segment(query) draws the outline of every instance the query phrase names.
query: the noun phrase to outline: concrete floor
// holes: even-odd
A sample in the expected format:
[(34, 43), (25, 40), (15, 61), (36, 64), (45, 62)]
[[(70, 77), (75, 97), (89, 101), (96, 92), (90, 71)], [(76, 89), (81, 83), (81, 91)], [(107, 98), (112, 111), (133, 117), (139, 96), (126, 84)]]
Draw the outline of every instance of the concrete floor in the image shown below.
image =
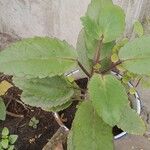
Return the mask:
[(116, 140), (115, 143), (116, 150), (150, 150), (150, 138), (143, 137), (139, 136), (128, 135), (123, 138), (119, 140)]

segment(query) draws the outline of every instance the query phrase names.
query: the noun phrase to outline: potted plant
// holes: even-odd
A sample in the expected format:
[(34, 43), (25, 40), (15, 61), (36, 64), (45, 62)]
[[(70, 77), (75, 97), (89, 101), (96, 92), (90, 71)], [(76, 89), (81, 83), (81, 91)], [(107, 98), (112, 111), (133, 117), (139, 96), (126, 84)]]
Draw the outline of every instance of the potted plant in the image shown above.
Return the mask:
[[(13, 80), (16, 86), (23, 90), (21, 97), (23, 102), (28, 105), (42, 108), (43, 110), (57, 112), (66, 108), (69, 107), (74, 100), (78, 100), (79, 101), (76, 114), (68, 137), (68, 149), (71, 150), (110, 150), (114, 149), (112, 129), (116, 125), (124, 131), (132, 134), (143, 135), (146, 130), (146, 126), (138, 114), (131, 107), (128, 94), (135, 94), (136, 91), (134, 87), (130, 87), (126, 85), (131, 79), (137, 79), (150, 74), (150, 36), (145, 36), (141, 35), (137, 38), (130, 41), (120, 38), (125, 29), (125, 16), (123, 10), (119, 7), (113, 4), (111, 0), (92, 0), (84, 17), (81, 18), (83, 28), (79, 36), (77, 47), (77, 51), (71, 46), (67, 42), (59, 40), (55, 38), (41, 37), (28, 38), (13, 44), (0, 53), (0, 71), (13, 76)], [(65, 75), (74, 69), (79, 68), (88, 78), (87, 88), (83, 89), (76, 84), (72, 78)], [(123, 77), (119, 80), (110, 71), (120, 72)]]

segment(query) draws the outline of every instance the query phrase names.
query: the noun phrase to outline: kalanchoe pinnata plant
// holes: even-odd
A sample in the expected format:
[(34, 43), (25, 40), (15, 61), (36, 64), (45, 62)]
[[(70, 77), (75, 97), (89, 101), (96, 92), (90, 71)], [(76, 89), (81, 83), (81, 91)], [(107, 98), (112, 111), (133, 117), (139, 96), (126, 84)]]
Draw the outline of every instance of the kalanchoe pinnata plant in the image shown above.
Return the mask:
[[(61, 41), (55, 38), (42, 37), (28, 38), (13, 44), (0, 53), (0, 71), (14, 76), (14, 83), (24, 91), (21, 96), (23, 102), (29, 105), (39, 107), (47, 111), (59, 111), (68, 107), (73, 101), (76, 96), (76, 99), (80, 97), (79, 92), (81, 89), (73, 82), (68, 82), (71, 80), (64, 74), (78, 68), (89, 78), (86, 92), (89, 96), (84, 99), (79, 99), (80, 102), (71, 129), (68, 140), (68, 150), (110, 150), (114, 149), (113, 141), (112, 128), (116, 125), (123, 130), (129, 133), (139, 135), (143, 135), (146, 130), (145, 124), (135, 111), (130, 106), (128, 98), (128, 93), (134, 94), (134, 88), (130, 89), (127, 88), (126, 84), (129, 80), (141, 78), (143, 76), (150, 76), (150, 36), (145, 36), (141, 35), (136, 39), (129, 41), (121, 38), (125, 28), (125, 16), (123, 10), (119, 7), (113, 4), (111, 0), (92, 0), (84, 17), (81, 18), (83, 28), (79, 36), (76, 50), (65, 41)], [(111, 74), (112, 69), (123, 74), (122, 80), (118, 80), (115, 76)], [(136, 32), (138, 29), (139, 25), (136, 25)]]

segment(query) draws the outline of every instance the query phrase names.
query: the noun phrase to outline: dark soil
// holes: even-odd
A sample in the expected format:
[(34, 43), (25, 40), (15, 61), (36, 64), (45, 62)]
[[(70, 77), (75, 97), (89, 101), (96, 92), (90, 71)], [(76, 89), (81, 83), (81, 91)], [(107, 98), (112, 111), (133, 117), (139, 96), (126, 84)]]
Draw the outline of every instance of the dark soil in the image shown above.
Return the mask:
[[(21, 104), (20, 103), (20, 96), (21, 92), (18, 88), (14, 87), (12, 88), (11, 88), (3, 98), (5, 103), (7, 107), (7, 111), (17, 115), (21, 115), (25, 116), (23, 118), (19, 117), (13, 117), (9, 115), (7, 115), (6, 120), (2, 122), (1, 120), (0, 123), (0, 131), (5, 127), (9, 128), (11, 134), (17, 134), (19, 138), (18, 139), (15, 145), (16, 149), (19, 150), (42, 150), (42, 149), (44, 146), (57, 130), (58, 130), (59, 126), (55, 120), (52, 114), (52, 113), (47, 112), (43, 111), (39, 108), (35, 108), (26, 106), (24, 106)], [(28, 125), (30, 120), (33, 116), (40, 121), (37, 127), (37, 129), (34, 129)], [(0, 77), (0, 81), (5, 80), (9, 81), (11, 84), (11, 77), (9, 76), (5, 76), (1, 75)]]

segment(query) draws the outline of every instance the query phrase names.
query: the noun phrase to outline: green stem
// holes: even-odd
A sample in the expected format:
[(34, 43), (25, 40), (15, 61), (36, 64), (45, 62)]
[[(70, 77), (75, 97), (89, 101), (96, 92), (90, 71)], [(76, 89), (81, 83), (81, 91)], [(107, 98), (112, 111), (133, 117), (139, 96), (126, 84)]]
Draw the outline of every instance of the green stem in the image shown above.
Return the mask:
[(101, 49), (102, 49), (104, 36), (102, 34), (100, 41), (99, 39), (98, 43), (95, 53), (93, 60), (93, 65), (96, 65), (99, 61), (100, 57), (100, 53)]
[(78, 64), (79, 66), (86, 75), (90, 78), (91, 76), (88, 72), (78, 60)]
[(110, 71), (118, 65), (119, 65), (123, 62), (119, 61), (116, 63), (115, 63), (109, 68), (101, 72), (101, 74), (104, 74)]
[(93, 65), (91, 73), (91, 77), (93, 75), (94, 71), (94, 66), (98, 63), (99, 63), (100, 58), (100, 54), (101, 48), (102, 50), (104, 36), (102, 35), (100, 40), (98, 42), (97, 49), (96, 47), (95, 54), (93, 60)]

